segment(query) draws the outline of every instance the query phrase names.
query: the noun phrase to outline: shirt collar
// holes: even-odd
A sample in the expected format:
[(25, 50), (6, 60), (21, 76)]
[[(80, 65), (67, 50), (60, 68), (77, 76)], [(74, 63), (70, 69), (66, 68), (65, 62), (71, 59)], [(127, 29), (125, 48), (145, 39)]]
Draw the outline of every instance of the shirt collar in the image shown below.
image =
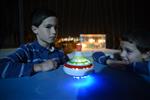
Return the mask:
[(49, 46), (52, 48), (46, 48), (42, 46), (37, 42), (39, 41), (34, 41), (34, 43), (37, 51), (38, 50), (41, 52), (46, 51), (44, 50), (52, 52), (56, 49), (55, 48), (54, 46)]

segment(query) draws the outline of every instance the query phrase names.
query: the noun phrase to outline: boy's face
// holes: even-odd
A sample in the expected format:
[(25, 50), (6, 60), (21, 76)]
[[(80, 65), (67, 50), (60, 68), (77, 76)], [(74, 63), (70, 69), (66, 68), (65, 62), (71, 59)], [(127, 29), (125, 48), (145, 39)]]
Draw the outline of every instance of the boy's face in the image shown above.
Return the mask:
[(123, 60), (129, 63), (135, 62), (142, 61), (142, 55), (140, 51), (139, 51), (134, 43), (131, 43), (127, 41), (121, 41), (120, 44), (122, 51), (121, 52), (121, 56)]
[(44, 19), (42, 23), (37, 27), (36, 26), (32, 26), (32, 29), (35, 34), (36, 34), (37, 38), (37, 39), (39, 43), (40, 44), (45, 47), (50, 44), (54, 42), (56, 37), (56, 32), (57, 18), (55, 17), (49, 17), (45, 19)]

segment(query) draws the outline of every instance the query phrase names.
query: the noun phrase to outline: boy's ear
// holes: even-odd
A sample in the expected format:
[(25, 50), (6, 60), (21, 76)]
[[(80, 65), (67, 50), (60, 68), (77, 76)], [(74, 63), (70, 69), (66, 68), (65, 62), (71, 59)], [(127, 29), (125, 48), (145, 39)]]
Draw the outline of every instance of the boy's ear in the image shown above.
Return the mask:
[(32, 25), (32, 29), (33, 33), (37, 34), (38, 32), (38, 28), (36, 26)]

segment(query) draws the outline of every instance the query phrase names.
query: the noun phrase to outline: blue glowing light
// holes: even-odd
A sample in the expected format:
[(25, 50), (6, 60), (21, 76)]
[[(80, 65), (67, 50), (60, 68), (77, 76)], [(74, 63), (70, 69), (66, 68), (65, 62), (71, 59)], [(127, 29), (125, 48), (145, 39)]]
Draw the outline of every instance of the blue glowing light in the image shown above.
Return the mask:
[(78, 79), (82, 79), (90, 77), (88, 76), (74, 76), (73, 78)]
[(74, 87), (78, 88), (83, 87), (87, 87), (93, 85), (94, 85), (94, 84), (96, 81), (94, 77), (89, 75), (88, 76), (80, 77), (75, 77), (73, 84)]

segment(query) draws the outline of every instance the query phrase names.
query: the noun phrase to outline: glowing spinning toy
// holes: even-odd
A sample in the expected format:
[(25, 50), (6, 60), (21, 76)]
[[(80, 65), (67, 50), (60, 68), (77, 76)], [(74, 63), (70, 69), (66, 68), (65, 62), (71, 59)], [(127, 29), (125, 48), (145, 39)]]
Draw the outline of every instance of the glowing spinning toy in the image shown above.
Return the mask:
[(65, 64), (64, 65), (63, 70), (64, 68), (64, 72), (69, 75), (76, 77), (82, 77), (88, 74), (86, 73), (90, 71), (93, 69), (92, 62), (90, 60), (83, 56), (81, 50), (82, 46), (79, 42), (76, 46), (77, 51), (75, 53), (72, 59), (71, 59)]

